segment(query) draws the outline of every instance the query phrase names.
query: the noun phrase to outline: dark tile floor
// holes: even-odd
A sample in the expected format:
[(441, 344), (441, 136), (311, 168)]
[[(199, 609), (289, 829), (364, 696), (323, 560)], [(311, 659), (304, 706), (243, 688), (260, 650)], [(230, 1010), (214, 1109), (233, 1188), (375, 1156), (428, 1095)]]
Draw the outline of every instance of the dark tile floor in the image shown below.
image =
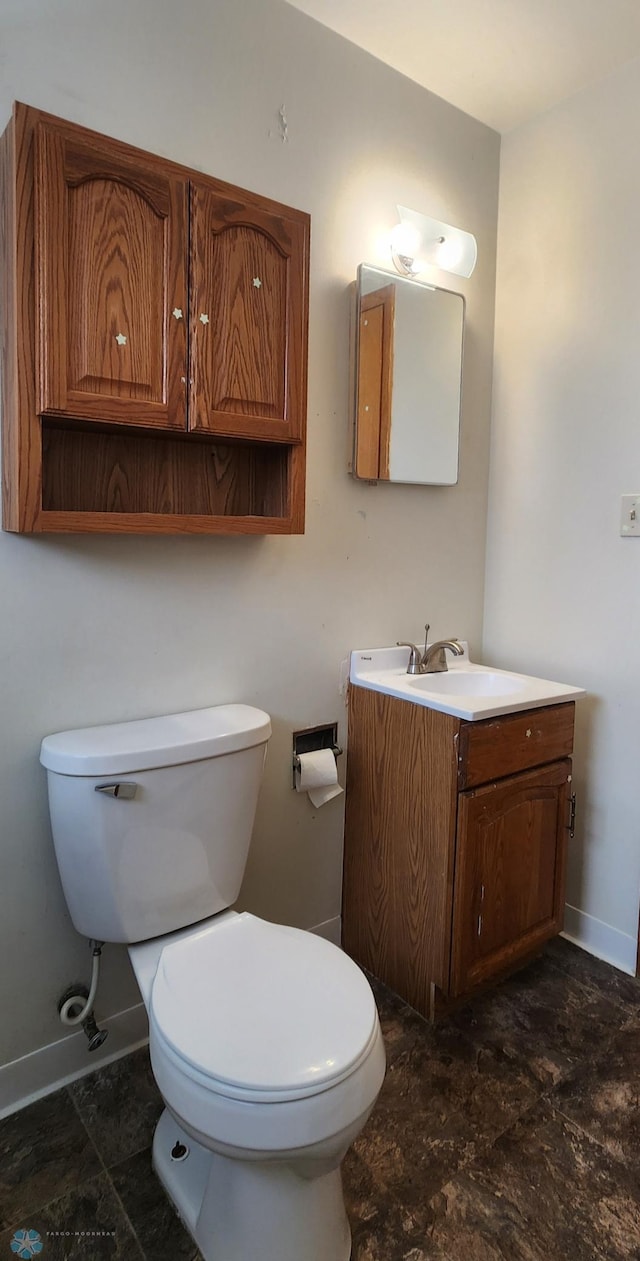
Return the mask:
[[(640, 1257), (640, 984), (560, 940), (555, 941), (540, 960), (434, 1029), (383, 987), (375, 985), (388, 1054), (387, 1078), (374, 1115), (344, 1162), (345, 1188), (353, 1232), (353, 1261), (621, 1261)], [(14, 1230), (31, 1227), (43, 1237), (42, 1261), (94, 1261), (125, 1257), (148, 1261), (196, 1261), (198, 1254), (151, 1172), (149, 1144), (161, 1106), (144, 1051), (139, 1051), (0, 1122), (0, 1259), (10, 1256)]]

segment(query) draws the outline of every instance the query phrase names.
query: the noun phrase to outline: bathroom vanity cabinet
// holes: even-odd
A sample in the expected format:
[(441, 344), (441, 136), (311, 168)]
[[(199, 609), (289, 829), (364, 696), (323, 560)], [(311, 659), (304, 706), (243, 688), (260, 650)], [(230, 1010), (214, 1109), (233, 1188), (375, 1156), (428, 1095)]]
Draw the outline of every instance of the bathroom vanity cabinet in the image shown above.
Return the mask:
[(521, 964), (562, 928), (567, 845), (573, 807), (570, 757), (573, 747), (574, 703), (563, 703), (472, 722), (366, 688), (350, 685), (343, 908), (343, 946), (357, 960), (429, 1018)]
[(14, 531), (297, 533), (304, 529), (304, 502), (309, 238), (308, 215), (19, 104), (0, 143), (3, 384), (3, 526)]

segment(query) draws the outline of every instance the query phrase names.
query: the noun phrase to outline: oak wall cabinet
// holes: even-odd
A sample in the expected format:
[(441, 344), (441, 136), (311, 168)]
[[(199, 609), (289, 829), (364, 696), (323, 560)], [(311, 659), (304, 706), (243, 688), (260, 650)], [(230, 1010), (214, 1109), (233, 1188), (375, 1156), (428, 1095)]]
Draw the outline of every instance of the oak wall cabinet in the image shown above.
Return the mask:
[(574, 703), (565, 703), (470, 723), (369, 689), (350, 685), (343, 903), (343, 946), (349, 953), (428, 1018), (514, 969), (563, 928), (566, 855), (572, 812), (570, 755), (573, 749)]
[(162, 533), (302, 533), (304, 526), (309, 216), (17, 103), (0, 145), (3, 422), (3, 527), (18, 532), (79, 531)]

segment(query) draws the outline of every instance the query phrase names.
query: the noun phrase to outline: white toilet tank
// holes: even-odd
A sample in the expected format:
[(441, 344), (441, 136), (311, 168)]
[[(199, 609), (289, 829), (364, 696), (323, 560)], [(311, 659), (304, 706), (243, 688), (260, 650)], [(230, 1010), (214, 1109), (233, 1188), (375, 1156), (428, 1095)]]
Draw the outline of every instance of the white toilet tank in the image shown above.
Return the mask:
[(217, 913), (236, 901), (244, 873), (271, 724), (267, 713), (246, 705), (232, 704), (155, 718), (65, 732), (44, 738), (40, 758), (48, 773), (49, 803), (56, 854), (66, 900), (74, 925), (81, 934), (103, 941), (131, 943), (162, 935)]

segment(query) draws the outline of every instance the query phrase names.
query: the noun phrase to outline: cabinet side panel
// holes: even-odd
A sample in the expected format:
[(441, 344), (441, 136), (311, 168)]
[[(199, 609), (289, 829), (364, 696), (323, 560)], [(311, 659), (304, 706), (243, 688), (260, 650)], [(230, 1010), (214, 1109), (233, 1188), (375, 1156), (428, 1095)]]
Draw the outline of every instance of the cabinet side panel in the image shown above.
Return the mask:
[(3, 529), (16, 532), (31, 531), (37, 523), (41, 505), (40, 477), (41, 449), (40, 423), (35, 410), (35, 350), (33, 256), (33, 125), (36, 112), (18, 104), (0, 143), (0, 271), (2, 383), (2, 469)]
[(305, 527), (306, 490), (306, 437), (302, 445), (291, 448), (288, 454), (288, 484), (286, 489), (287, 503), (287, 511), (289, 519), (289, 532), (293, 534), (303, 534)]
[(450, 948), (454, 836), (455, 832), (458, 719), (363, 688), (349, 688), (349, 740), (345, 837), (343, 924), (345, 949), (419, 1010), (429, 1013), (431, 982), (447, 988)]
[(2, 321), (0, 346), (1, 356), (0, 368), (2, 379), (2, 467), (3, 527), (15, 531), (18, 527), (18, 508), (16, 496), (17, 396), (17, 361), (15, 328), (16, 314), (15, 193), (14, 164), (14, 123), (12, 119), (0, 139), (0, 277), (1, 317)]

